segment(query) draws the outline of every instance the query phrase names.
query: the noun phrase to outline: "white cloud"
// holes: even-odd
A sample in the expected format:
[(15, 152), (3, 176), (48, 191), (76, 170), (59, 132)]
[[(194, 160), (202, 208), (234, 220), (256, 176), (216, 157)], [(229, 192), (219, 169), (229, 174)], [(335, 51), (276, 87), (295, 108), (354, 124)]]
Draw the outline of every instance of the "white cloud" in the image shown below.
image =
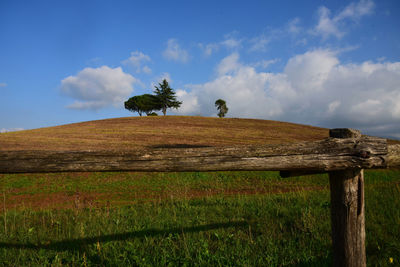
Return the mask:
[(270, 60), (262, 60), (251, 65), (252, 66), (256, 68), (259, 67), (264, 69), (273, 64), (277, 63), (280, 60), (278, 59), (272, 59)]
[(220, 45), (223, 46), (228, 49), (236, 49), (240, 48), (243, 41), (243, 39), (239, 39), (237, 38), (238, 32), (236, 31), (234, 31), (230, 33), (224, 35), (224, 40), (220, 42)]
[(299, 26), (300, 22), (300, 19), (297, 17), (288, 22), (287, 27), (287, 31), (292, 34), (297, 34), (301, 32), (302, 31), (302, 27)]
[(176, 113), (181, 114), (194, 114), (198, 115), (200, 110), (200, 108), (197, 96), (194, 93), (185, 91), (185, 90), (178, 89), (176, 92), (177, 100), (182, 101), (182, 105), (180, 107), (176, 112)]
[(359, 20), (362, 17), (366, 15), (371, 14), (374, 8), (374, 4), (372, 0), (361, 0), (357, 3), (351, 3), (343, 9), (340, 13), (335, 16), (331, 17), (331, 13), (329, 9), (323, 6), (318, 9), (319, 20), (317, 25), (312, 32), (315, 34), (323, 35), (321, 36), (325, 39), (331, 36), (335, 36), (335, 37), (340, 39), (344, 36), (346, 32), (344, 29), (348, 24), (349, 20), (354, 22)]
[(288, 60), (283, 72), (277, 73), (259, 72), (253, 67), (240, 62), (238, 53), (234, 53), (222, 60), (216, 69), (217, 77), (211, 81), (201, 84), (188, 86), (179, 93), (180, 100), (184, 100), (185, 106), (181, 113), (190, 114), (215, 115), (216, 111), (213, 102), (219, 98), (225, 99), (229, 108), (228, 117), (246, 117), (272, 119), (317, 125), (328, 127), (351, 127), (360, 129), (366, 133), (387, 136), (400, 132), (400, 62), (386, 62), (382, 63), (366, 62), (359, 64), (341, 63), (336, 53), (329, 50), (319, 49), (295, 56)]
[(339, 30), (336, 22), (330, 18), (330, 10), (327, 8), (323, 6), (318, 9), (319, 20), (318, 24), (315, 28), (315, 32), (318, 34), (322, 35), (324, 39), (328, 38), (331, 35), (335, 36), (338, 38), (342, 38), (344, 34), (345, 33)]
[(247, 42), (250, 46), (248, 52), (264, 52), (268, 50), (268, 46), (272, 43), (276, 41), (280, 41), (284, 39), (290, 40), (290, 42), (294, 42), (294, 44), (299, 45), (304, 45), (307, 43), (307, 39), (301, 34), (306, 32), (304, 30), (300, 25), (300, 21), (301, 22), (300, 18), (296, 17), (288, 21), (283, 27), (273, 28), (269, 28), (263, 33), (248, 40)]
[(341, 102), (336, 100), (337, 101), (332, 101), (334, 102), (329, 103), (328, 108), (328, 112), (329, 114), (333, 114), (339, 106), (340, 106)]
[(333, 20), (337, 22), (342, 20), (347, 19), (357, 20), (366, 15), (371, 14), (375, 6), (372, 0), (361, 0), (357, 3), (354, 2), (345, 7), (345, 9), (338, 14)]
[(220, 45), (216, 43), (204, 44), (200, 43), (199, 45), (200, 49), (202, 49), (205, 56), (210, 56), (214, 53), (219, 50)]
[(133, 91), (133, 84), (139, 81), (129, 74), (124, 73), (121, 67), (113, 68), (107, 66), (103, 66), (98, 68), (86, 68), (81, 71), (75, 76), (69, 76), (61, 81), (61, 91), (77, 100), (72, 104), (67, 107), (74, 109), (99, 109), (108, 106), (113, 105), (117, 107), (122, 106), (124, 101), (130, 96)]
[(265, 36), (266, 35), (263, 35), (256, 37), (250, 40), (251, 45), (252, 44), (249, 50), (250, 51), (266, 51), (267, 47), (267, 46), (270, 42), (270, 39)]
[(1, 130), (0, 128), (0, 133), (12, 132), (17, 131), (21, 131), (25, 129), (23, 128), (13, 128), (5, 129), (7, 128), (2, 128)]
[(226, 48), (233, 49), (240, 47), (242, 41), (234, 38), (232, 36), (231, 38), (225, 39), (225, 40), (221, 42), (221, 45), (225, 46)]
[(92, 58), (86, 61), (86, 65), (94, 66), (98, 66), (102, 64), (101, 63), (102, 59), (99, 57), (96, 57)]
[(189, 55), (187, 51), (181, 48), (177, 40), (175, 39), (169, 39), (167, 42), (167, 48), (164, 50), (163, 55), (166, 59), (184, 63), (188, 62), (189, 59)]
[(239, 56), (239, 54), (238, 53), (234, 53), (226, 57), (221, 61), (217, 67), (217, 74), (220, 76), (227, 74), (231, 72), (237, 71), (241, 66), (242, 65), (238, 62)]
[(152, 72), (151, 68), (150, 68), (147, 66), (143, 66), (142, 70), (141, 71), (147, 74), (151, 74)]
[(6, 87), (8, 85), (5, 83), (0, 83), (0, 87)]
[(236, 38), (237, 32), (233, 32), (229, 34), (225, 34), (224, 37), (223, 41), (222, 41), (215, 43), (204, 44), (202, 43), (198, 44), (198, 45), (203, 52), (206, 57), (210, 56), (214, 53), (220, 50), (220, 48), (224, 48), (230, 50), (230, 51), (239, 49), (242, 45), (243, 39), (238, 39)]
[(338, 60), (331, 51), (327, 50), (315, 50), (304, 54), (295, 56), (290, 59), (287, 64), (284, 71), (292, 85), (297, 87), (305, 92), (310, 91), (317, 91), (322, 90), (322, 86), (326, 79), (329, 75), (332, 69), (338, 64)]
[(128, 64), (134, 67), (135, 68), (137, 73), (143, 72), (147, 74), (149, 74), (151, 73), (151, 69), (146, 65), (143, 66), (143, 63), (151, 61), (151, 58), (147, 55), (139, 51), (134, 51), (136, 52), (131, 52), (131, 56), (126, 60), (125, 59), (122, 63), (124, 64)]

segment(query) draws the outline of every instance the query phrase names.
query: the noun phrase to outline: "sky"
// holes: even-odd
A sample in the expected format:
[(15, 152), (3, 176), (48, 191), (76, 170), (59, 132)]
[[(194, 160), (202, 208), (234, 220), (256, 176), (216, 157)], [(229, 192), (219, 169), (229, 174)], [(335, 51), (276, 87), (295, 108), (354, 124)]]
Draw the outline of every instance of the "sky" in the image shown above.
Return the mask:
[(351, 127), (371, 135), (400, 139), (400, 0), (370, 0), (340, 1), (336, 0), (278, 1), (232, 0), (172, 1), (36, 1), (0, 0), (0, 132), (46, 127), (76, 122), (138, 115), (124, 109), (124, 101), (133, 96), (153, 92), (154, 86), (166, 78), (183, 104), (178, 110), (168, 110), (169, 115), (218, 116), (214, 102), (220, 98), (225, 100), (229, 109), (227, 117), (277, 120), (331, 128)]

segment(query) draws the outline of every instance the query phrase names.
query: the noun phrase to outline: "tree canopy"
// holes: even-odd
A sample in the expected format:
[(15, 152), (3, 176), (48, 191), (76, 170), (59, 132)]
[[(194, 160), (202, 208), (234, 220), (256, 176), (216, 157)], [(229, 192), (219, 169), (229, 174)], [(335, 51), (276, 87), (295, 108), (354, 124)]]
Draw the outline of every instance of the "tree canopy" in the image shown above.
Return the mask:
[(174, 91), (169, 85), (166, 79), (164, 79), (161, 84), (159, 82), (159, 86), (155, 86), (155, 88), (154, 92), (161, 106), (161, 110), (162, 110), (164, 117), (166, 114), (166, 110), (169, 108), (173, 108), (178, 109), (182, 103), (182, 102), (176, 100), (176, 96)]
[(146, 113), (147, 115), (153, 112), (153, 111), (160, 110), (162, 107), (159, 101), (158, 97), (150, 94), (142, 94), (144, 95), (140, 95), (129, 98), (124, 104), (126, 109), (132, 112), (138, 112), (139, 115), (142, 116), (142, 113)]
[(217, 99), (219, 100), (216, 100), (215, 105), (219, 111), (218, 115), (221, 119), (221, 117), (225, 117), (225, 115), (228, 111), (228, 108), (225, 101), (221, 99)]

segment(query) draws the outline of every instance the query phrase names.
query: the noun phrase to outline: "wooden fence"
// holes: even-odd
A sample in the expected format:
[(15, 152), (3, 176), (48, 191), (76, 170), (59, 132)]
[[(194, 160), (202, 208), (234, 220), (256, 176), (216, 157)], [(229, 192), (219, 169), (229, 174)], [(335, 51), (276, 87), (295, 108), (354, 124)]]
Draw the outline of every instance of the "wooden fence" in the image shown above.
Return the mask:
[(158, 172), (205, 171), (229, 171), (260, 170), (267, 171), (271, 170), (280, 171), (282, 177), (286, 177), (318, 173), (329, 173), (331, 204), (331, 214), (334, 266), (366, 266), (365, 243), (364, 194), (364, 182), (363, 169), (380, 168), (400, 168), (400, 145), (394, 145), (388, 146), (386, 139), (366, 136), (361, 136), (360, 132), (352, 129), (331, 129), (329, 138), (319, 141), (280, 145), (237, 146), (231, 147), (197, 147), (185, 146), (143, 149), (132, 151), (0, 151), (0, 173), (66, 172), (77, 171), (154, 171)]

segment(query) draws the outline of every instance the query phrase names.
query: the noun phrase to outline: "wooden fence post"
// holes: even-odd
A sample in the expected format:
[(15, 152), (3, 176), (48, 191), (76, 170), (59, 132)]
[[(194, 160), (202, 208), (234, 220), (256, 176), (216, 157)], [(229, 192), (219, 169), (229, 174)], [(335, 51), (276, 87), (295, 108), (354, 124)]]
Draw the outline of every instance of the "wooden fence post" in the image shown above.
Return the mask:
[[(366, 266), (365, 235), (364, 197), (364, 177), (362, 169), (350, 169), (341, 171), (334, 171), (329, 173), (331, 204), (332, 239), (333, 247), (333, 266)], [(332, 129), (330, 132), (330, 137), (337, 138), (360, 138), (362, 134), (358, 131), (350, 129)]]

